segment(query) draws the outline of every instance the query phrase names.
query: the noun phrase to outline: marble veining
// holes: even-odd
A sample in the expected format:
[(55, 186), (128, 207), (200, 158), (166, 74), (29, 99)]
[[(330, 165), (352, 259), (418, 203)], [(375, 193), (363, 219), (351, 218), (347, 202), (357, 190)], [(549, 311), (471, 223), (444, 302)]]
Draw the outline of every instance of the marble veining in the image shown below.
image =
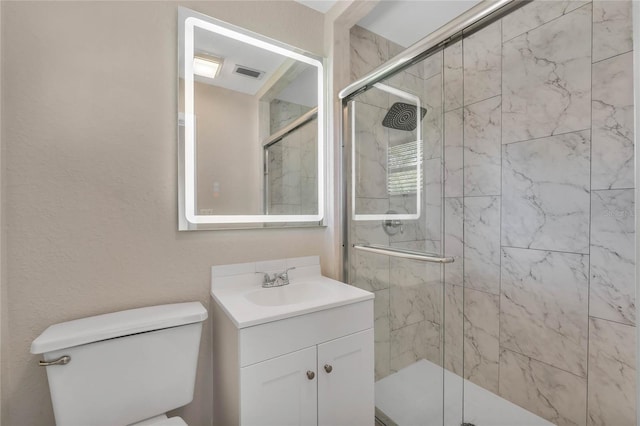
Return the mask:
[(350, 43), (351, 49), (350, 53), (351, 71), (351, 81), (354, 81), (362, 77), (379, 65), (383, 63), (389, 59), (389, 48), (387, 40), (359, 26), (353, 26), (350, 31)]
[[(420, 96), (428, 115), (421, 121), (424, 143), (424, 193), (421, 220), (405, 222), (404, 233), (388, 237), (377, 222), (356, 222), (351, 239), (444, 253), (455, 257), (457, 262), (444, 266), (444, 286), (437, 268), (430, 270), (423, 264), (353, 251), (353, 283), (375, 292), (376, 380), (426, 357), (558, 425), (635, 425), (635, 355), (633, 115), (633, 72), (630, 1), (536, 0), (389, 79), (386, 83)], [(398, 99), (375, 88), (357, 96), (358, 106), (363, 103), (379, 107), (366, 111), (360, 123), (363, 138), (373, 141), (361, 152), (362, 167), (356, 208), (359, 213), (381, 213), (389, 209), (408, 211), (415, 205), (414, 196), (389, 197), (385, 192), (385, 146), (414, 140), (417, 132), (396, 132), (379, 125), (390, 104)], [(359, 77), (402, 51), (402, 47), (356, 26), (352, 31), (352, 78)], [(436, 189), (443, 179), (443, 193)], [(280, 175), (280, 199), (284, 197)]]
[(378, 380), (390, 374), (390, 321), (389, 317), (390, 293), (390, 289), (380, 290), (375, 292), (374, 307), (374, 322), (375, 380)]
[(445, 113), (444, 118), (444, 189), (446, 197), (463, 197), (463, 109), (458, 109)]
[(391, 332), (391, 372), (395, 372), (419, 360), (424, 358), (441, 365), (440, 356), (440, 325), (428, 321), (424, 321), (419, 323), (413, 324)]
[(464, 205), (463, 198), (445, 198), (444, 201), (444, 253), (448, 256), (454, 257), (455, 261), (444, 265), (445, 284), (463, 286), (464, 262), (464, 231), (463, 227), (464, 221)]
[(593, 318), (590, 318), (588, 403), (588, 425), (593, 426), (624, 425), (636, 425), (635, 395), (636, 391), (636, 370), (635, 347), (630, 343), (635, 341), (635, 328), (630, 326)]
[(270, 127), (270, 134), (274, 134), (278, 131), (298, 118), (311, 109), (310, 107), (285, 101), (274, 99), (269, 103)]
[(463, 287), (452, 285), (445, 285), (444, 313), (444, 327), (445, 331), (444, 340), (444, 367), (460, 376), (463, 374), (463, 361), (464, 329), (463, 306)]
[[(354, 221), (351, 238), (360, 243), (389, 244), (389, 237), (384, 231), (379, 221)], [(385, 198), (384, 199), (370, 198), (356, 198), (356, 211), (360, 214), (378, 214), (386, 212), (389, 208), (389, 200)]]
[(590, 52), (591, 42), (591, 6), (590, 3), (503, 44), (502, 68), (503, 120), (502, 137), (503, 143), (526, 140), (590, 128), (591, 57)]
[[(389, 288), (389, 257), (382, 255), (364, 252), (352, 249), (350, 253), (351, 259), (351, 280), (352, 284), (360, 288), (370, 291), (375, 291)], [(369, 243), (387, 245), (389, 244), (389, 238), (382, 228), (379, 221), (354, 221), (353, 230), (351, 238), (355, 243)], [(368, 199), (356, 198), (356, 208), (363, 213), (373, 213), (386, 212), (388, 208), (388, 199)]]
[(463, 106), (463, 72), (462, 49), (462, 41), (458, 41), (444, 49), (443, 56), (444, 54), (444, 110), (448, 111), (459, 108)]
[(390, 257), (390, 307), (391, 329), (396, 330), (405, 326), (427, 320), (434, 323), (441, 323), (441, 300), (442, 296), (440, 270), (439, 266), (422, 262)]
[[(389, 236), (389, 241), (392, 243), (410, 241), (422, 240), (426, 239), (425, 229), (427, 225), (424, 214), (424, 199), (422, 199), (422, 204), (421, 208), (422, 214), (422, 218), (415, 220), (404, 220), (399, 232), (393, 235)], [(416, 195), (412, 194), (407, 194), (403, 195), (394, 195), (389, 197), (389, 209), (398, 213), (415, 213), (417, 210), (417, 204)]]
[(500, 274), (500, 197), (464, 197), (464, 237), (465, 241), (464, 254), (464, 286), (494, 294), (499, 294)]
[(548, 420), (559, 426), (582, 426), (586, 424), (586, 379), (537, 361), (523, 355), (507, 350), (502, 350), (500, 356), (500, 396), (511, 401)]
[(590, 2), (587, 1), (571, 0), (565, 0), (561, 1), (556, 0), (552, 1), (533, 1), (518, 9), (512, 12), (503, 18), (503, 41), (507, 41), (515, 37), (538, 27), (556, 18), (566, 14)]
[(356, 197), (387, 198), (387, 193), (386, 185), (387, 173), (387, 135), (381, 123), (386, 113), (383, 109), (363, 103), (354, 104), (355, 112), (355, 126), (356, 130), (355, 137), (356, 172)]
[(442, 225), (441, 221), (442, 217), (442, 173), (443, 166), (440, 158), (425, 160), (423, 164), (424, 182), (423, 216), (419, 219), (419, 223), (424, 225), (425, 240), (441, 240), (442, 236)]
[(465, 378), (495, 393), (498, 392), (499, 346), (499, 296), (469, 289), (464, 289), (464, 374)]
[(355, 286), (368, 291), (375, 291), (384, 289), (389, 287), (389, 257), (384, 255), (369, 253), (356, 250), (352, 250), (351, 254), (352, 258), (352, 276), (351, 281)]
[(423, 104), (422, 106), (427, 109), (427, 113), (425, 117), (422, 121), (422, 135), (424, 142), (423, 149), (424, 159), (442, 158), (442, 137), (443, 132), (442, 101), (442, 95), (443, 85), (441, 73), (425, 80), (424, 85), (424, 91), (421, 97)]
[(503, 147), (502, 200), (502, 244), (506, 246), (585, 253), (589, 251), (590, 159), (590, 131), (581, 131), (518, 143), (508, 144)]
[(632, 1), (605, 1), (593, 1), (593, 61), (595, 62), (622, 53), (630, 51), (633, 47), (632, 30)]
[(502, 248), (501, 298), (500, 305), (501, 346), (586, 378), (587, 367), (588, 311), (588, 299), (589, 285), (588, 276), (589, 258), (585, 255), (524, 249)]
[(635, 324), (635, 226), (634, 189), (620, 190), (593, 191), (591, 209), (591, 251), (590, 274), (591, 278), (590, 297), (590, 315), (628, 324)]
[(464, 196), (491, 195), (500, 195), (501, 157), (501, 97), (497, 96), (468, 106), (464, 108)]
[(592, 125), (592, 189), (602, 189), (630, 188), (634, 186), (634, 117), (633, 94), (633, 51), (593, 64)]
[(502, 45), (501, 26), (501, 21), (497, 21), (463, 40), (463, 48), (464, 64), (463, 68), (464, 88), (464, 104), (467, 105), (501, 94), (501, 49)]
[[(390, 58), (389, 53), (389, 41), (363, 28), (356, 25), (350, 29), (350, 80), (354, 81), (362, 77), (375, 68), (385, 62)], [(389, 94), (373, 87), (357, 97), (358, 101), (383, 108), (389, 108)]]
[[(438, 51), (422, 61), (417, 65), (419, 71), (422, 71), (421, 78), (428, 79), (438, 74), (442, 74), (443, 66), (443, 51)], [(422, 68), (419, 67), (420, 64), (424, 64)], [(408, 68), (410, 69), (416, 67), (416, 66)]]

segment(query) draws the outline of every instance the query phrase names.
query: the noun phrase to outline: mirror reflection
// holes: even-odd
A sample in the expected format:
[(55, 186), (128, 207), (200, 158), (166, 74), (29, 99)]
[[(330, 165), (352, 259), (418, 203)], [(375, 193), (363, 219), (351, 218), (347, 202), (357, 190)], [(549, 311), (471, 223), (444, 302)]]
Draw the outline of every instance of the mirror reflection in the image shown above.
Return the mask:
[(298, 50), (239, 28), (185, 9), (181, 9), (180, 71), (181, 153), (180, 189), (181, 213), (180, 229), (197, 229), (197, 225), (216, 224), (264, 224), (268, 223), (317, 224), (322, 220), (323, 176), (323, 69), (321, 60)]

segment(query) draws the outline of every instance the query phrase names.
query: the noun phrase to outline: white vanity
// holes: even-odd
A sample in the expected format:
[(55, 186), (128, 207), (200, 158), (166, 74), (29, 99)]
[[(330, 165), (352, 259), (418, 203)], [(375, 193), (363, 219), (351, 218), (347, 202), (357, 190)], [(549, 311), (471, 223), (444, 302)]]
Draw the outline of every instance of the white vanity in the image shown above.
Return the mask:
[[(315, 256), (274, 261), (212, 267), (212, 325), (214, 381), (213, 413), (214, 425), (345, 425), (372, 425), (374, 421), (374, 373), (373, 294), (320, 275), (319, 257)], [(274, 274), (293, 268), (288, 274), (289, 285), (263, 289), (264, 273)]]

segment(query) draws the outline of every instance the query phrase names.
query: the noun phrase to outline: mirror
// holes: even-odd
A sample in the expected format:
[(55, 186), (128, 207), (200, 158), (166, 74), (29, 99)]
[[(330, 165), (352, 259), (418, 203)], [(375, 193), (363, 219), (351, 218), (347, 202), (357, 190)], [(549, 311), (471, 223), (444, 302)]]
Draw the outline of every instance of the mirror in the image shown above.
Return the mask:
[(325, 175), (325, 73), (322, 59), (301, 50), (185, 8), (179, 8), (179, 122), (179, 230), (246, 228), (284, 226), (317, 226), (323, 224)]

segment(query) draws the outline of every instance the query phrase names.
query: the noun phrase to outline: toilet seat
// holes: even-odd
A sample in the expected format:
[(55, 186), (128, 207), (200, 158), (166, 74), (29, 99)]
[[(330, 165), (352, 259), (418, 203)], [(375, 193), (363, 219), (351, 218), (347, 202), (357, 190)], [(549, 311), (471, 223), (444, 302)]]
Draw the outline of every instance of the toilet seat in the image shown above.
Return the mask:
[(186, 422), (182, 418), (177, 416), (171, 418), (167, 418), (166, 415), (162, 415), (140, 422), (128, 426), (188, 426)]
[(161, 420), (159, 422), (150, 424), (153, 426), (188, 426), (186, 422), (180, 417), (174, 417)]

